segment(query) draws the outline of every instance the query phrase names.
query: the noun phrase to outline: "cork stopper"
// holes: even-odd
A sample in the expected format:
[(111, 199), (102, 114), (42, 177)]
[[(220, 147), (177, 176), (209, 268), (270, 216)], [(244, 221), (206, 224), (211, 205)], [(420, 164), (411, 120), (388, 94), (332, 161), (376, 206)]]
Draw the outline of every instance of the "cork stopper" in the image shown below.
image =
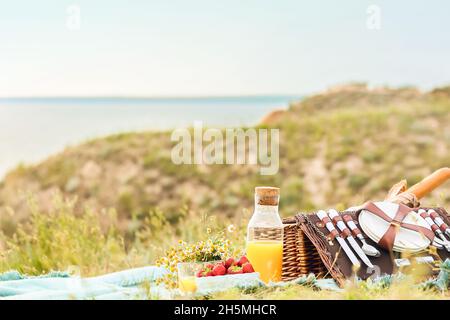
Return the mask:
[(255, 187), (255, 196), (256, 204), (260, 205), (277, 206), (279, 202), (280, 190), (279, 188), (275, 187), (270, 187), (263, 186), (259, 187)]

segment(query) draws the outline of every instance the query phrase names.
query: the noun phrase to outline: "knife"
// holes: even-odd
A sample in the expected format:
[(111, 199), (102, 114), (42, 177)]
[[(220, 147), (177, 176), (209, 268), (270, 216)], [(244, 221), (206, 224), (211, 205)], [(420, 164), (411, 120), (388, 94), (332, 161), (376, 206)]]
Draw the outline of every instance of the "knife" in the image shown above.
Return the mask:
[(434, 233), (443, 241), (443, 245), (448, 252), (450, 252), (450, 244), (445, 237), (443, 233), (440, 229), (439, 227), (431, 217), (430, 213), (423, 209), (419, 209), (417, 213), (428, 223)]
[(337, 226), (341, 231), (345, 238), (346, 239), (348, 240), (350, 244), (357, 254), (366, 265), (370, 268), (374, 268), (373, 264), (370, 261), (366, 255), (362, 250), (356, 241), (353, 237), (350, 230), (347, 227), (343, 221), (342, 218), (336, 210), (332, 209), (330, 209), (328, 213), (328, 216), (335, 222)]
[(339, 234), (339, 233), (334, 226), (331, 220), (328, 216), (326, 212), (322, 210), (319, 210), (316, 214), (319, 219), (323, 222), (330, 233), (330, 235), (332, 239), (336, 239), (339, 243), (341, 247), (354, 266), (360, 267), (360, 263), (359, 261), (353, 253), (350, 248), (345, 241)]
[(447, 224), (446, 224), (435, 210), (431, 209), (427, 211), (430, 215), (432, 219), (434, 219), (435, 222), (441, 231), (445, 233), (446, 235), (450, 237), (450, 229)]

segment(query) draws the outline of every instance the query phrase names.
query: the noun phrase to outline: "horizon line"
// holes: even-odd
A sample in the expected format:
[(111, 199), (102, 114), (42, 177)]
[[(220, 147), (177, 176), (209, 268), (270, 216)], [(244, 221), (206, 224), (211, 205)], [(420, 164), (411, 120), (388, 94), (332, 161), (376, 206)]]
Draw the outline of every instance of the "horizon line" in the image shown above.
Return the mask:
[(98, 95), (66, 95), (44, 96), (0, 96), (0, 100), (21, 100), (44, 99), (197, 99), (220, 98), (241, 98), (264, 97), (300, 97), (305, 96), (305, 94), (293, 93), (285, 93), (263, 94), (255, 93), (253, 94), (240, 94), (196, 95), (147, 95), (149, 96), (143, 95)]

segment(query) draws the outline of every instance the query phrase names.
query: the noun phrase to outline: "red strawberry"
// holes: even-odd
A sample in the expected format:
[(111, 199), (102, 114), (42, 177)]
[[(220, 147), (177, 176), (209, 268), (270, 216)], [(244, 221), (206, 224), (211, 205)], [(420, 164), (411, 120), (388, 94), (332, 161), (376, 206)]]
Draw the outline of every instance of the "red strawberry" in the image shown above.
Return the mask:
[(239, 267), (240, 266), (243, 266), (244, 264), (249, 262), (249, 261), (246, 256), (242, 256), (237, 263)]
[(227, 269), (232, 266), (236, 264), (236, 262), (234, 258), (228, 258), (225, 262), (225, 266)]
[(238, 266), (232, 266), (228, 268), (227, 273), (228, 274), (242, 274), (243, 272), (242, 267)]
[(225, 275), (227, 270), (226, 269), (224, 265), (220, 263), (221, 264), (218, 264), (214, 267), (212, 271), (214, 276), (218, 276)]
[(212, 270), (208, 270), (210, 271), (205, 271), (206, 275), (205, 276), (207, 277), (214, 276), (214, 274)]
[(214, 267), (215, 266), (211, 263), (207, 263), (209, 264), (206, 264), (205, 268), (208, 269), (213, 269)]
[(253, 273), (254, 271), (254, 270), (251, 264), (249, 263), (245, 263), (242, 267), (243, 273)]
[(202, 270), (200, 270), (196, 273), (196, 277), (203, 277), (204, 275), (204, 271)]

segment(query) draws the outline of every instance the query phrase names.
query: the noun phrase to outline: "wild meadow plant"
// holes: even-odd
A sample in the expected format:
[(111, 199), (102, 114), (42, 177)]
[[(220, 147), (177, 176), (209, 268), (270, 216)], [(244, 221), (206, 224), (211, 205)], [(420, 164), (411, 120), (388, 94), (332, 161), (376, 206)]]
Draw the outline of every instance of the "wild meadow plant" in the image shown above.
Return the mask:
[(64, 201), (60, 198), (55, 198), (53, 210), (46, 212), (42, 212), (35, 207), (32, 202), (28, 203), (31, 214), (29, 221), (19, 224), (16, 231), (11, 237), (1, 233), (0, 240), (2, 247), (0, 265), (0, 271), (6, 271), (13, 269), (26, 274), (37, 275), (54, 270), (65, 270), (69, 269), (85, 275), (90, 275), (108, 272), (129, 267), (123, 239), (117, 232), (112, 223), (106, 229), (102, 229), (102, 215), (111, 220), (115, 219), (113, 210), (104, 212), (100, 214), (87, 210), (81, 217), (73, 213), (74, 201)]
[[(80, 214), (74, 212), (75, 200), (65, 199), (56, 194), (50, 211), (42, 211), (35, 206), (33, 199), (29, 200), (30, 219), (18, 225), (14, 234), (10, 235), (0, 232), (0, 273), (13, 269), (29, 275), (37, 275), (54, 270), (73, 270), (84, 276), (94, 275), (147, 265), (154, 264), (158, 258), (160, 263), (170, 268), (175, 260), (166, 263), (163, 257), (170, 253), (175, 254), (177, 245), (187, 246), (187, 243), (196, 243), (202, 246), (204, 258), (212, 258), (229, 252), (232, 247), (231, 243), (243, 244), (246, 221), (241, 215), (240, 220), (218, 219), (212, 216), (199, 215), (185, 207), (181, 209), (181, 217), (177, 224), (171, 224), (159, 209), (150, 210), (145, 217), (135, 223), (135, 228), (123, 236), (116, 227), (119, 223), (115, 209), (97, 211), (86, 209)], [(192, 255), (184, 259), (201, 259)]]

